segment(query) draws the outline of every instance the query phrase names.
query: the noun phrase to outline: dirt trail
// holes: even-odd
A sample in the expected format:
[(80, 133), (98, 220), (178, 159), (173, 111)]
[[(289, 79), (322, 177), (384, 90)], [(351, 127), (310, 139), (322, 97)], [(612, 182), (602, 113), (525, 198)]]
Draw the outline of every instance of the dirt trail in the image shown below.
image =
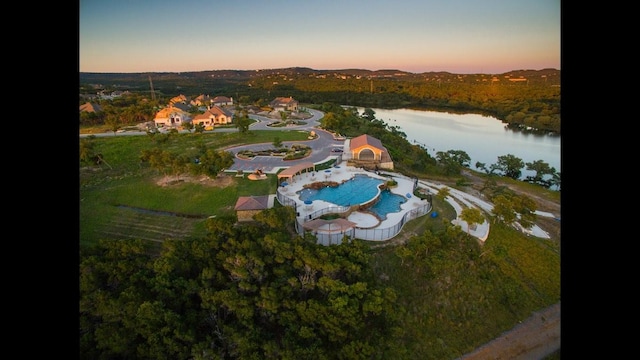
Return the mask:
[(528, 319), (495, 339), (472, 352), (461, 357), (457, 360), (484, 360), (488, 359), (497, 360), (537, 360), (542, 359), (560, 349), (560, 341), (561, 337), (560, 330), (560, 302), (535, 313)]

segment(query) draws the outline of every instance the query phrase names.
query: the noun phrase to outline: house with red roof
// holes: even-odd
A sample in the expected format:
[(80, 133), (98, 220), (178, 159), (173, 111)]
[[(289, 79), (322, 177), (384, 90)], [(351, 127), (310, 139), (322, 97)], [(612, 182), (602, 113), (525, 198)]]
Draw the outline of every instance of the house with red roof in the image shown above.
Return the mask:
[(278, 97), (271, 101), (269, 105), (275, 111), (288, 111), (297, 112), (298, 108), (299, 102), (291, 97)]
[(389, 153), (380, 140), (369, 135), (365, 134), (345, 141), (343, 156), (343, 160), (348, 161), (348, 165), (365, 168), (366, 169), (384, 169), (393, 170), (394, 167), (393, 162)]
[(87, 102), (86, 104), (80, 105), (79, 110), (81, 112), (87, 112), (94, 113), (102, 111), (102, 110), (99, 104)]
[(230, 112), (218, 106), (213, 106), (202, 114), (196, 115), (192, 120), (193, 125), (201, 124), (206, 127), (209, 126), (221, 125), (225, 125), (233, 123), (233, 114)]
[(254, 221), (253, 216), (262, 211), (269, 208), (269, 196), (268, 195), (264, 196), (243, 196), (239, 197), (235, 205), (234, 210), (236, 211), (238, 222), (248, 221)]

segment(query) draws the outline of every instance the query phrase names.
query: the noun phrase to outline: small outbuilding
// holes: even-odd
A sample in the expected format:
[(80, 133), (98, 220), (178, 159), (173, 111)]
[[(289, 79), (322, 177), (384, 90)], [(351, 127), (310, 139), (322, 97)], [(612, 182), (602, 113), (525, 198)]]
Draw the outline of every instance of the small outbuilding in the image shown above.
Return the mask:
[(300, 164), (292, 166), (284, 170), (277, 174), (278, 179), (279, 183), (281, 179), (288, 182), (292, 183), (294, 179), (293, 179), (295, 175), (300, 175), (304, 172), (310, 172), (315, 171), (315, 164), (312, 162), (305, 162)]
[(265, 196), (243, 196), (239, 197), (234, 208), (239, 222), (246, 221), (254, 221), (253, 216), (258, 213), (264, 210), (269, 208), (269, 195)]

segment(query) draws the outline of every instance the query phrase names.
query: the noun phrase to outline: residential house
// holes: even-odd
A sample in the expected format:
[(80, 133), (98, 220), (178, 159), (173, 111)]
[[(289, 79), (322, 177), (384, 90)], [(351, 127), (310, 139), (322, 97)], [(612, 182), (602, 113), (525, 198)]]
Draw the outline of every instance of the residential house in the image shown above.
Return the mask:
[(209, 108), (212, 106), (217, 106), (221, 107), (233, 105), (233, 99), (225, 96), (220, 96), (212, 97), (208, 95), (200, 95), (193, 100), (189, 103), (194, 106)]
[(231, 124), (233, 121), (233, 114), (226, 110), (218, 106), (213, 106), (202, 114), (196, 115), (192, 121), (193, 125), (201, 124), (206, 127), (208, 126), (223, 125)]
[(169, 104), (170, 106), (175, 104), (178, 103), (187, 104), (187, 99), (185, 95), (181, 94), (177, 96), (171, 99), (170, 98)]
[(287, 111), (298, 112), (298, 105), (299, 105), (298, 101), (294, 99), (290, 96), (291, 97), (278, 97), (271, 101), (269, 105), (275, 111)]
[(102, 99), (114, 99), (125, 95), (129, 95), (131, 93), (128, 91), (118, 91), (118, 90), (110, 92), (110, 94), (107, 90), (103, 90), (97, 93), (98, 97)]
[(208, 95), (204, 95), (202, 94), (198, 96), (195, 99), (191, 100), (190, 104), (194, 106), (201, 107), (207, 107), (211, 105), (212, 103), (212, 98)]
[(239, 197), (234, 208), (236, 212), (238, 221), (240, 222), (245, 221), (254, 221), (253, 216), (262, 211), (269, 208), (269, 195), (263, 196), (243, 196)]
[(178, 108), (186, 112), (190, 112), (192, 106), (186, 103), (178, 102), (175, 103), (170, 106), (172, 106)]
[(387, 150), (382, 144), (380, 140), (369, 135), (364, 134), (357, 137), (345, 141), (343, 159), (348, 161), (348, 164), (353, 166), (362, 167), (366, 169), (379, 169), (377, 168), (392, 170), (394, 167), (393, 162)]
[(211, 101), (213, 105), (222, 107), (223, 106), (229, 106), (233, 105), (233, 98), (231, 98), (224, 96), (215, 96)]
[(154, 118), (154, 122), (156, 127), (176, 127), (180, 126), (185, 123), (191, 122), (191, 115), (187, 112), (177, 107), (173, 106), (169, 106), (157, 112)]
[(102, 111), (102, 110), (99, 104), (87, 102), (86, 104), (80, 105), (79, 110), (81, 112), (87, 112), (96, 113)]

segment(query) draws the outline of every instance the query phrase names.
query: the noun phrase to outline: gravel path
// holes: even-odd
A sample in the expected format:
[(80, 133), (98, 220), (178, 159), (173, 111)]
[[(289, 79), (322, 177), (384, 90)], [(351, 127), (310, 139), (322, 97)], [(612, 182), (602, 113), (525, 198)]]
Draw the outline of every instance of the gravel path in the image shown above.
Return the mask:
[(484, 360), (488, 359), (497, 360), (540, 360), (560, 349), (560, 325), (561, 321), (560, 310), (560, 302), (549, 307), (534, 313), (530, 318), (495, 339), (472, 352), (461, 357), (457, 360)]

